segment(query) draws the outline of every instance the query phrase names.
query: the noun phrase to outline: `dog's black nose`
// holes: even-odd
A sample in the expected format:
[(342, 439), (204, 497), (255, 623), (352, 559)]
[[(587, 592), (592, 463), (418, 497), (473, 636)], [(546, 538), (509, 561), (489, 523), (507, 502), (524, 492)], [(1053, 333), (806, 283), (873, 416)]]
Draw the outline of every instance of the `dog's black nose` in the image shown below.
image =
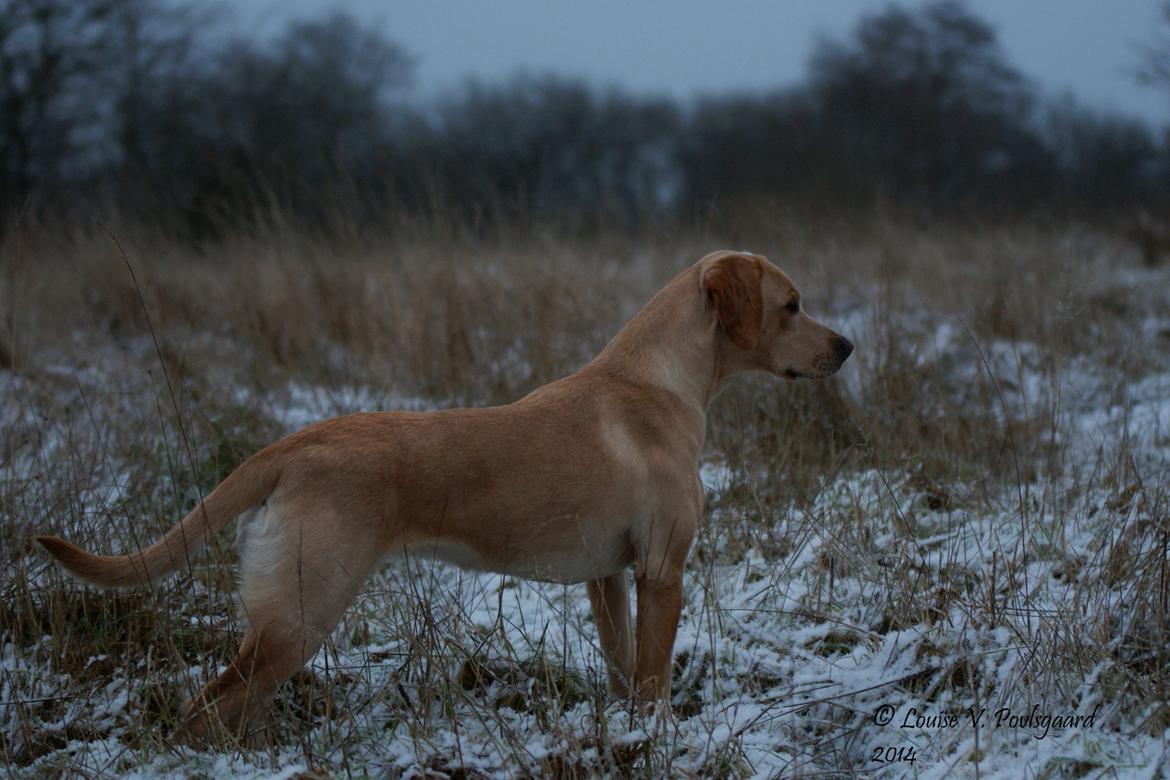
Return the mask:
[(835, 345), (841, 360), (843, 362), (853, 353), (854, 345), (848, 339), (842, 336), (838, 336)]

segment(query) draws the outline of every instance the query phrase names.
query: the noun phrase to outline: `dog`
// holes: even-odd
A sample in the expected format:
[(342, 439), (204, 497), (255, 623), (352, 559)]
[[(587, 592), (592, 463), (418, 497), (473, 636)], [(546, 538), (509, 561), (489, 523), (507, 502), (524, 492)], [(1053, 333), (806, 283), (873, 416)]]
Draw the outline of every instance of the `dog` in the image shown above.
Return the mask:
[[(35, 537), (68, 573), (101, 587), (138, 587), (172, 572), (238, 515), (241, 553), (239, 596), (249, 624), (237, 658), (181, 709), (181, 729), (195, 741), (221, 725), (240, 733), (266, 711), (278, 687), (314, 656), (373, 569), (390, 556), (426, 556), (468, 568), (561, 583), (586, 582), (612, 695), (651, 705), (669, 700), (672, 651), (681, 611), (684, 566), (704, 513), (704, 492), (698, 475), (709, 404), (736, 375), (755, 370), (788, 379), (823, 378), (835, 373), (854, 350), (849, 340), (806, 315), (790, 277), (760, 255), (726, 250), (709, 254), (671, 280), (586, 366), (505, 406), (420, 412), (359, 413), (316, 422), (247, 458), (184, 519), (148, 548), (121, 556), (96, 556), (52, 535)], [(633, 566), (638, 620), (632, 632), (627, 571)]]

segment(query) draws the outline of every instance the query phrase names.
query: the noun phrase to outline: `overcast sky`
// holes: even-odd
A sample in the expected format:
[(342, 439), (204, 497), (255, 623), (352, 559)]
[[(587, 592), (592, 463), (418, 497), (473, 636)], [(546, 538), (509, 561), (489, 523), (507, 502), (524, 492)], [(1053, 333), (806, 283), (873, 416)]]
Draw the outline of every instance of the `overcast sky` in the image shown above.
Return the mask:
[[(491, 80), (521, 71), (581, 76), (596, 84), (617, 85), (631, 91), (667, 93), (679, 97), (736, 89), (765, 89), (801, 81), (811, 48), (819, 35), (847, 36), (860, 15), (887, 7), (885, 0), (584, 0), (351, 0), (345, 4), (323, 0), (236, 0), (241, 29), (263, 34), (277, 31), (290, 16), (313, 16), (341, 6), (366, 23), (382, 30), (418, 57), (416, 88), (423, 94), (435, 94), (458, 84), (470, 74)], [(968, 0), (967, 7), (994, 25), (1010, 61), (1050, 93), (1070, 92), (1090, 105), (1140, 116), (1161, 125), (1170, 123), (1170, 98), (1135, 84), (1138, 45), (1150, 41), (1158, 19), (1159, 0)], [(922, 5), (921, 0), (906, 0), (904, 6)]]

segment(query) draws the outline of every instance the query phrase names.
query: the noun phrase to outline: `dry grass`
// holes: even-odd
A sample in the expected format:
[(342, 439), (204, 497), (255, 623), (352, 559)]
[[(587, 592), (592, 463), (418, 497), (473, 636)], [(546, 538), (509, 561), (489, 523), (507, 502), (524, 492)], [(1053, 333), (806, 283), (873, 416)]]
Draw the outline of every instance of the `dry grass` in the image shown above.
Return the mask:
[[(726, 484), (709, 496), (712, 516), (690, 564), (692, 630), (678, 647), (675, 718), (699, 720), (727, 680), (749, 694), (792, 738), (772, 748), (790, 774), (899, 768), (869, 764), (869, 748), (884, 739), (866, 717), (879, 694), (924, 702), (1026, 701), (1070, 707), (1089, 696), (1108, 704), (1107, 733), (1161, 735), (1169, 725), (1166, 431), (1077, 438), (1068, 431), (1073, 412), (1115, 408), (1128, 420), (1128, 385), (1167, 370), (1170, 347), (1164, 279), (1110, 238), (1082, 229), (778, 222), (760, 228), (573, 240), (537, 232), (484, 239), (425, 231), (325, 245), (287, 231), (196, 251), (115, 225), (140, 284), (136, 287), (109, 235), (94, 227), (66, 234), (29, 230), (0, 247), (0, 390), (6, 414), (0, 424), (0, 620), (6, 652), (0, 758), (18, 773), (118, 773), (175, 754), (166, 738), (179, 701), (233, 654), (232, 546), (226, 535), (182, 577), (144, 593), (96, 593), (62, 579), (28, 543), (31, 534), (53, 529), (99, 550), (131, 548), (167, 527), (248, 453), (301, 421), (306, 393), (321, 414), (412, 403), (472, 405), (505, 402), (586, 362), (665, 280), (708, 250), (728, 245), (762, 252), (790, 272), (809, 307), (857, 342), (857, 356), (839, 379), (792, 387), (759, 377), (739, 383), (716, 402), (709, 420), (708, 460), (725, 468)], [(482, 610), (517, 584), (501, 582), (497, 594), (443, 568), (413, 562), (392, 567), (373, 581), (314, 670), (284, 691), (265, 751), (243, 754), (257, 768), (287, 765), (290, 745), (308, 770), (362, 773), (371, 711), (388, 735), (409, 734), (419, 771), (479, 776), (450, 720), (477, 718), (511, 771), (562, 776), (589, 774), (744, 776), (759, 770), (745, 730), (700, 751), (666, 721), (632, 732), (630, 718), (605, 700), (589, 620), (576, 591), (545, 589), (524, 598), (544, 598), (553, 622), (483, 625)], [(843, 707), (801, 686), (800, 664), (859, 657), (903, 636), (913, 632), (915, 665)], [(924, 742), (923, 755), (976, 767), (990, 748), (944, 733)], [(727, 634), (783, 660), (744, 665), (718, 640)], [(1076, 777), (1109, 765), (1050, 759), (1042, 771)], [(774, 596), (746, 617), (728, 583)], [(94, 766), (79, 744), (104, 739), (122, 747)], [(593, 731), (566, 725), (567, 714), (585, 711)], [(784, 616), (767, 629), (750, 629), (771, 610)], [(1093, 527), (1105, 529), (1098, 544), (1073, 538)], [(533, 731), (557, 749), (532, 753)], [(1006, 670), (994, 660), (1010, 650), (1019, 663)], [(805, 631), (803, 645), (788, 643), (788, 629)]]

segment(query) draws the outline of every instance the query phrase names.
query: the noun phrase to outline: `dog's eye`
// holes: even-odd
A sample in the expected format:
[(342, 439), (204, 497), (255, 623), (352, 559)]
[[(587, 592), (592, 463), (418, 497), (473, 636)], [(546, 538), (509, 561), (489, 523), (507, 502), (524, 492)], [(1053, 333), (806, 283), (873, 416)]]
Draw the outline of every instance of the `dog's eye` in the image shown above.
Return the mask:
[(800, 306), (798, 301), (790, 301), (785, 307), (786, 310), (791, 313), (798, 313)]

